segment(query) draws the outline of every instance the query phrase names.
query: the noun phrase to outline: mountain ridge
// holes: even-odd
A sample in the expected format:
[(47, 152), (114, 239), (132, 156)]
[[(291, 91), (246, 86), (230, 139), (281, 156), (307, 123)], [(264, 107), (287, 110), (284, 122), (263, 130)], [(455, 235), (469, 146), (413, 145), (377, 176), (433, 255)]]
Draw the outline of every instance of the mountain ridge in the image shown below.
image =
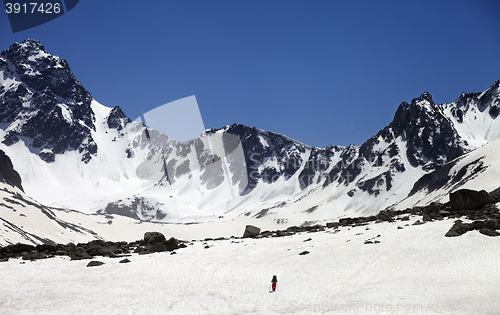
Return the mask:
[[(190, 143), (180, 143), (157, 131), (129, 119), (118, 106), (110, 108), (97, 103), (73, 76), (67, 63), (47, 53), (39, 42), (27, 40), (0, 53), (0, 105), (2, 109), (0, 113), (2, 148), (11, 156), (16, 156), (14, 163), (25, 183), (26, 191), (37, 199), (52, 206), (73, 208), (88, 213), (118, 213), (138, 219), (165, 222), (186, 222), (230, 220), (244, 216), (257, 216), (278, 222), (289, 220), (313, 221), (337, 217), (351, 211), (363, 214), (378, 212), (408, 196), (418, 179), (457, 158), (500, 137), (500, 120), (494, 115), (500, 105), (499, 80), (483, 92), (463, 94), (450, 104), (435, 104), (430, 93), (424, 92), (410, 103), (402, 102), (390, 123), (361, 145), (313, 147), (279, 134), (238, 124), (207, 130)], [(65, 80), (60, 80), (58, 73), (63, 73)]]

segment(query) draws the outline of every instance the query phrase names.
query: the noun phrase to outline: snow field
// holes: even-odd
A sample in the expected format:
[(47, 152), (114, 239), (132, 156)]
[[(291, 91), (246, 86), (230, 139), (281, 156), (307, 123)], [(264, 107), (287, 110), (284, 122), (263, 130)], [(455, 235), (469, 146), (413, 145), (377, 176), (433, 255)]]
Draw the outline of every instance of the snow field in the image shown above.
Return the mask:
[[(255, 314), (498, 314), (500, 303), (497, 297), (500, 274), (498, 238), (487, 237), (475, 231), (453, 238), (443, 237), (454, 221), (444, 220), (417, 226), (403, 226), (404, 222), (384, 223), (351, 228), (343, 227), (337, 233), (332, 229), (322, 232), (297, 234), (290, 237), (196, 242), (173, 255), (162, 253), (129, 257), (132, 263), (118, 264), (119, 259), (95, 257), (107, 264), (98, 267), (86, 268), (88, 260), (74, 261), (61, 257), (31, 262), (12, 260), (0, 264), (0, 314)], [(274, 273), (278, 278), (278, 292), (270, 293), (270, 282)], [(379, 244), (364, 244), (365, 240), (380, 240)], [(298, 254), (306, 250), (311, 253), (303, 256)], [(415, 217), (405, 223), (410, 224), (416, 221)]]

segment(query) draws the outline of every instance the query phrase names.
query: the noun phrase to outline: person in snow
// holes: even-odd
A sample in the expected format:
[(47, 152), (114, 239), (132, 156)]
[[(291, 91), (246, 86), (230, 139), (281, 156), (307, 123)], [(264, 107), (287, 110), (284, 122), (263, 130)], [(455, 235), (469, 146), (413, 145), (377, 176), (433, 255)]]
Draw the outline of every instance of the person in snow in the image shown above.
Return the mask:
[(272, 282), (272, 291), (276, 291), (276, 287), (278, 280), (277, 282), (277, 277), (278, 276), (274, 275), (271, 282)]

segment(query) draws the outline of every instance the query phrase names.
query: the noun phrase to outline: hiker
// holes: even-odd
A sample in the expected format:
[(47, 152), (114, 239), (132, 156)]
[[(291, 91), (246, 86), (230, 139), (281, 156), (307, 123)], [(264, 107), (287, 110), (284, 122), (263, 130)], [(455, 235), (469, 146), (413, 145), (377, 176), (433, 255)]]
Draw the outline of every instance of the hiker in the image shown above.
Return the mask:
[(272, 291), (276, 291), (277, 280), (277, 276), (275, 275), (274, 275), (271, 282), (272, 282)]

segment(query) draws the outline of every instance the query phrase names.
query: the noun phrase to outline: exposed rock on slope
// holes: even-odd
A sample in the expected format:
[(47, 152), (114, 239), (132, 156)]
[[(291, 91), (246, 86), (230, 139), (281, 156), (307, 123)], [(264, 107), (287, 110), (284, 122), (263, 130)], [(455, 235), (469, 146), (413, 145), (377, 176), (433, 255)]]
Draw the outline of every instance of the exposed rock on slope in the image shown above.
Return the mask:
[(22, 186), (21, 179), (20, 175), (14, 169), (10, 158), (0, 149), (0, 181), (7, 184), (18, 188), (22, 191), (24, 191)]

